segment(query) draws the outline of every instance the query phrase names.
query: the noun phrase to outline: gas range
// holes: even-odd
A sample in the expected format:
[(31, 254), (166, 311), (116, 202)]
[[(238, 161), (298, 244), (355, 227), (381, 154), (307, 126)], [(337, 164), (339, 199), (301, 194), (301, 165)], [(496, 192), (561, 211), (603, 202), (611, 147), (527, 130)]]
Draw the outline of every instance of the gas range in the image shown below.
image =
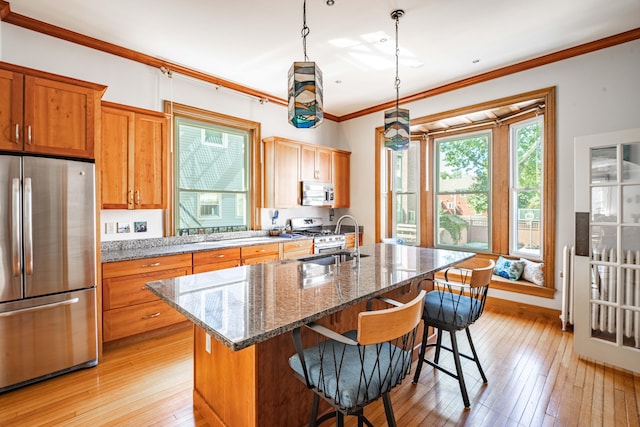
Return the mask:
[(312, 217), (305, 217), (303, 218), (293, 218), (290, 220), (291, 224), (292, 234), (306, 236), (313, 236), (315, 254), (345, 249), (345, 236), (342, 234), (335, 234), (333, 229), (323, 227), (323, 222), (322, 218)]

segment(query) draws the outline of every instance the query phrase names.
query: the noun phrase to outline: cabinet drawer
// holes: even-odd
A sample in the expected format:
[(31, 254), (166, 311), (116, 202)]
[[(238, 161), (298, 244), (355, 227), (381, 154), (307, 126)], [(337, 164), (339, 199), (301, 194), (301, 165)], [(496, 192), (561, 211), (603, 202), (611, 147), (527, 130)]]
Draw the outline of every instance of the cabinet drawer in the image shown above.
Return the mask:
[(247, 258), (242, 260), (242, 264), (245, 265), (257, 264), (262, 263), (270, 262), (279, 260), (279, 255), (278, 253), (270, 255), (258, 256)]
[(283, 255), (283, 259), (292, 259), (309, 255), (313, 254), (313, 252), (312, 248), (308, 248), (310, 249), (306, 249), (298, 251), (285, 252)]
[(194, 265), (193, 270), (193, 274), (201, 273), (211, 271), (219, 270), (229, 268), (237, 267), (241, 265), (240, 259), (235, 260), (230, 260), (212, 263), (210, 264)]
[(159, 298), (146, 288), (145, 284), (150, 281), (159, 280), (186, 275), (190, 273), (189, 269), (185, 268), (174, 269), (120, 277), (107, 278), (103, 280), (103, 310), (106, 310), (156, 300)]
[(103, 314), (103, 337), (105, 342), (167, 326), (187, 320), (186, 318), (162, 301), (153, 301), (141, 304), (105, 311)]
[[(270, 244), (258, 245), (242, 247), (241, 250), (241, 257), (242, 259), (255, 256), (262, 257), (268, 255), (274, 254), (279, 257), (279, 243), (272, 243)], [(276, 260), (278, 259), (276, 256)]]
[(313, 239), (306, 239), (302, 240), (299, 240), (288, 242), (283, 243), (283, 249), (284, 253), (296, 251), (296, 252), (306, 250), (312, 250), (313, 246)]
[(191, 267), (192, 263), (192, 253), (148, 258), (126, 261), (122, 261), (110, 263), (102, 264), (103, 278), (115, 277), (170, 269), (184, 267)]
[(229, 261), (238, 260), (238, 265), (240, 258), (240, 248), (227, 248), (223, 249), (220, 249), (208, 251), (198, 252), (193, 253), (193, 266), (196, 266), (214, 263), (228, 263)]

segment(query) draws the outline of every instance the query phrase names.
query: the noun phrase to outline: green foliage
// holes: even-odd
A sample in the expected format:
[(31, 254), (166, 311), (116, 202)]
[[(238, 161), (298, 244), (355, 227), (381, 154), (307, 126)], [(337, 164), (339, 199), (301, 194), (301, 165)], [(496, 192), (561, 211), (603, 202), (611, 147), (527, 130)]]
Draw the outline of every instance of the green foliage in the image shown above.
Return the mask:
[(448, 231), (453, 240), (455, 245), (458, 245), (461, 235), (462, 230), (468, 227), (468, 223), (457, 215), (448, 214), (444, 209), (440, 209), (439, 224), (440, 228), (443, 228)]
[[(522, 188), (533, 188), (540, 187), (542, 182), (541, 170), (542, 172), (541, 127), (540, 122), (535, 122), (520, 128), (516, 131), (517, 145), (517, 156), (518, 178), (517, 187)], [(541, 205), (540, 202), (540, 193), (536, 191), (519, 192), (518, 203), (518, 208), (530, 208), (539, 209)]]

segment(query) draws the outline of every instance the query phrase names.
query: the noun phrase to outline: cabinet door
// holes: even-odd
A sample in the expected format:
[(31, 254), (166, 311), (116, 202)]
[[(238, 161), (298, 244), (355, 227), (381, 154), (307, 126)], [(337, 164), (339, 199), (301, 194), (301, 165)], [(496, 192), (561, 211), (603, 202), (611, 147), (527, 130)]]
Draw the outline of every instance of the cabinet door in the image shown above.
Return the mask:
[(129, 191), (128, 183), (129, 179), (128, 173), (129, 155), (128, 151), (133, 139), (134, 113), (116, 108), (103, 107), (102, 111), (100, 165), (102, 209), (122, 209), (133, 208), (133, 190)]
[(23, 111), (23, 74), (4, 70), (0, 70), (0, 149), (7, 150), (22, 150), (22, 139), (24, 128), (22, 123)]
[(299, 206), (300, 190), (299, 168), (300, 154), (300, 144), (293, 141), (283, 140), (272, 138), (264, 139), (264, 172), (265, 198), (264, 203), (265, 207), (272, 208), (294, 208)]
[(26, 75), (25, 80), (24, 121), (24, 151), (73, 157), (94, 158), (95, 126), (99, 94), (93, 89), (72, 84)]
[(333, 176), (332, 181), (334, 185), (334, 208), (350, 208), (350, 153), (340, 152), (332, 152), (333, 168)]
[(140, 114), (136, 114), (135, 120), (133, 160), (134, 180), (134, 204), (136, 209), (166, 209), (166, 194), (164, 190), (167, 180), (168, 171), (165, 165), (166, 159), (166, 118)]
[(301, 179), (325, 182), (330, 182), (331, 178), (331, 168), (332, 158), (331, 154), (332, 150), (306, 145), (301, 145)]

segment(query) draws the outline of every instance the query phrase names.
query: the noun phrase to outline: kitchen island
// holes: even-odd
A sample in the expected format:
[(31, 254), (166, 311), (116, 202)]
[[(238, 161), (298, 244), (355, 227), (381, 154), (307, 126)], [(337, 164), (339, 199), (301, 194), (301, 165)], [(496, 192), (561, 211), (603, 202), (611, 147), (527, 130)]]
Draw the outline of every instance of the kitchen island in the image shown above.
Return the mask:
[(288, 358), (295, 352), (289, 332), (301, 325), (314, 321), (342, 332), (355, 327), (358, 313), (365, 310), (366, 300), (382, 294), (404, 302), (410, 300), (417, 292), (416, 282), (430, 277), (437, 271), (472, 257), (472, 253), (383, 244), (362, 246), (360, 262), (353, 260), (326, 265), (311, 261), (288, 260), (240, 267), (147, 283), (147, 287), (194, 323), (194, 405), (212, 426), (302, 426), (307, 422), (312, 394), (301, 382), (295, 379), (288, 365)]

